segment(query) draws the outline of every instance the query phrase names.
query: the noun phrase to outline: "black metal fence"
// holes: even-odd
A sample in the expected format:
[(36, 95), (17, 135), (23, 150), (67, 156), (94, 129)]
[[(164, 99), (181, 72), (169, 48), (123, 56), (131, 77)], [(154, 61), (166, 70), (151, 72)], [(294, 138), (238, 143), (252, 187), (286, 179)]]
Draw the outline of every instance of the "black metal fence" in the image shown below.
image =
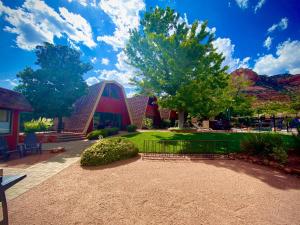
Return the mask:
[(230, 145), (230, 141), (218, 140), (144, 140), (144, 144), (143, 153), (148, 154), (223, 154), (225, 155), (230, 153), (229, 149)]

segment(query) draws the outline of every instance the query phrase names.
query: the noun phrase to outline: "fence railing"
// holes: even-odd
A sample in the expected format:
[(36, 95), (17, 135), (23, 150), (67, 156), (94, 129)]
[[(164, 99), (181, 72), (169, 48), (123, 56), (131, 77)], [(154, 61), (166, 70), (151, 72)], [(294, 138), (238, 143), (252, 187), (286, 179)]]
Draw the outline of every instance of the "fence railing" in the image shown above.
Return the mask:
[(229, 141), (219, 140), (144, 140), (144, 145), (143, 152), (147, 154), (153, 153), (158, 154), (228, 154), (230, 153), (229, 149), (230, 143)]

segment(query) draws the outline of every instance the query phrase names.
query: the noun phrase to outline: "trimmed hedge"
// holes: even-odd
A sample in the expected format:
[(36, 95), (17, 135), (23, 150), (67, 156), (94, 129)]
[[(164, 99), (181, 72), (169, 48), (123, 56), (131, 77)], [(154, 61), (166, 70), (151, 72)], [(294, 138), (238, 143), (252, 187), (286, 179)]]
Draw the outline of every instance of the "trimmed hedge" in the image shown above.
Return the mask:
[(104, 139), (98, 141), (98, 142), (93, 145), (85, 150), (84, 151), (81, 156), (81, 160), (80, 162), (82, 166), (94, 166), (108, 164), (110, 163), (118, 160), (130, 158), (136, 156), (138, 153), (138, 149), (131, 141), (126, 138), (122, 137), (116, 137), (112, 138)]
[(130, 132), (135, 132), (137, 130), (137, 126), (133, 125), (128, 125), (127, 127), (127, 131)]
[(106, 129), (95, 130), (91, 132), (87, 135), (87, 139), (92, 140), (98, 140), (100, 135), (103, 137), (106, 137), (111, 136), (117, 134), (118, 134), (119, 130), (119, 128), (104, 128)]

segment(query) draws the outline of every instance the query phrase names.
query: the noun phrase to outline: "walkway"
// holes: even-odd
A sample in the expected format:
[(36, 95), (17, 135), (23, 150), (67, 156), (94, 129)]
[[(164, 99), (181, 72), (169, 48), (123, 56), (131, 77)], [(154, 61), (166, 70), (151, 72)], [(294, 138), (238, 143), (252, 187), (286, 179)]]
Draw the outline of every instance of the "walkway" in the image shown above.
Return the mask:
[(86, 147), (90, 146), (93, 142), (85, 140), (80, 140), (80, 141), (53, 143), (43, 144), (43, 150), (51, 149), (60, 146), (65, 148), (66, 152), (57, 155), (47, 160), (33, 165), (25, 169), (13, 168), (4, 168), (4, 175), (15, 174), (25, 174), (28, 176), (16, 185), (6, 191), (7, 197), (9, 200), (13, 199), (46, 180), (69, 166), (80, 159), (80, 154)]

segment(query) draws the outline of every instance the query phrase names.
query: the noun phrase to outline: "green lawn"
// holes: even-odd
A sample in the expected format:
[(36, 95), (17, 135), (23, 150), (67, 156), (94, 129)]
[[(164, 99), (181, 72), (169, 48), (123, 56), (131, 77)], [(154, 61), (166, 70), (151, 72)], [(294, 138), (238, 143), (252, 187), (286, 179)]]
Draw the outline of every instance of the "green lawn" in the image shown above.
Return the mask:
[[(228, 152), (236, 152), (240, 151), (240, 144), (241, 140), (246, 139), (248, 135), (252, 135), (248, 133), (186, 133), (164, 132), (159, 132), (154, 131), (152, 132), (146, 132), (130, 134), (124, 136), (134, 142), (139, 149), (140, 152), (145, 152), (144, 145), (144, 140), (221, 140), (228, 141)], [(292, 148), (294, 144), (294, 140), (292, 136), (288, 135), (279, 134), (277, 135), (281, 135), (288, 148)], [(195, 146), (199, 146), (199, 144), (195, 144), (188, 147), (193, 148), (198, 148)], [(221, 148), (217, 153), (223, 153)], [(194, 149), (193, 154), (199, 151)], [(172, 151), (173, 154), (177, 152)]]

